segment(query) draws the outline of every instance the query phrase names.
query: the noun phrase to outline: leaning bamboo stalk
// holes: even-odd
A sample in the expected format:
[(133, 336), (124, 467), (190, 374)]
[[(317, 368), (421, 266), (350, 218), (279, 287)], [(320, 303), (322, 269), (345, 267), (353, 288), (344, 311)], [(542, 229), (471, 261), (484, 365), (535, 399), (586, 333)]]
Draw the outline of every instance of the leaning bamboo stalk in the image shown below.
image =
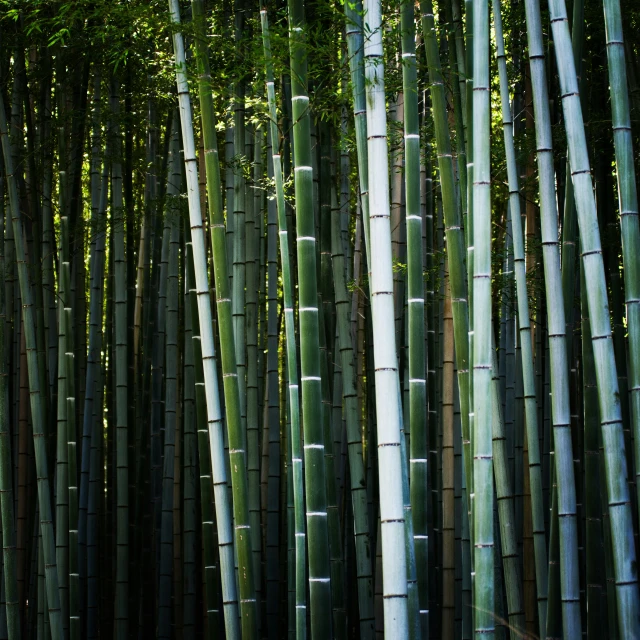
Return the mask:
[(579, 226), (585, 279), (589, 284), (586, 291), (588, 301), (600, 407), (602, 438), (606, 462), (605, 466), (620, 632), (621, 637), (637, 637), (640, 633), (640, 621), (637, 615), (640, 605), (631, 509), (627, 479), (628, 473), (624, 450), (624, 437), (606, 286), (598, 223), (579, 93), (564, 0), (551, 0), (549, 7), (557, 61), (563, 61), (558, 66), (569, 153)]
[[(187, 189), (197, 295), (207, 412), (209, 430), (211, 463), (213, 474), (224, 608), (227, 639), (240, 638), (240, 633), (235, 578), (233, 533), (227, 485), (223, 430), (223, 419), (220, 406), (214, 346), (208, 277), (204, 241), (203, 223), (199, 199), (196, 156), (192, 124), (191, 105), (188, 91), (186, 61), (182, 33), (177, 30), (172, 34), (176, 64), (176, 77), (181, 120), (187, 183)], [(172, 22), (177, 25), (181, 24), (178, 0), (170, 0), (169, 5)], [(245, 604), (245, 609), (255, 609), (255, 602)], [(246, 533), (242, 540), (246, 549), (248, 538)], [(244, 560), (248, 562), (248, 553), (244, 553)], [(236, 521), (236, 525), (245, 523)], [(216, 287), (219, 296), (221, 291)]]
[(552, 141), (539, 6), (538, 0), (527, 0), (525, 4), (536, 127), (537, 160), (539, 175), (541, 232), (546, 295), (547, 320), (549, 332), (550, 377), (553, 400), (551, 407), (551, 417), (553, 430), (559, 523), (560, 559), (560, 573), (563, 629), (567, 637), (579, 635), (581, 627), (579, 600), (579, 586), (577, 546), (577, 514), (575, 480), (573, 462), (573, 450), (571, 438), (565, 315), (558, 247), (558, 225), (555, 192)]
[(406, 638), (409, 634), (409, 620), (407, 602), (407, 575), (403, 499), (401, 445), (401, 412), (394, 323), (393, 282), (390, 223), (388, 154), (381, 19), (381, 3), (377, 0), (366, 0), (364, 6), (366, 19), (370, 30), (364, 46), (368, 165), (368, 176), (370, 180), (369, 204), (370, 246), (369, 260), (374, 354), (378, 453), (383, 576), (384, 626), (386, 637)]

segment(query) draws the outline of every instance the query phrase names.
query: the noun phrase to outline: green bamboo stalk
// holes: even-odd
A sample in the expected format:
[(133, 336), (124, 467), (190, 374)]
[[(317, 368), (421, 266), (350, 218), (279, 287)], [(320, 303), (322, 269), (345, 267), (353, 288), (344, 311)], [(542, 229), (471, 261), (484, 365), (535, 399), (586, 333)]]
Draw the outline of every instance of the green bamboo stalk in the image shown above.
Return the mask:
[[(259, 275), (256, 263), (259, 258), (259, 240), (255, 227), (255, 219), (261, 213), (255, 210), (255, 199), (252, 194), (261, 178), (262, 134), (261, 129), (253, 129), (252, 144), (247, 146), (247, 156), (254, 162), (254, 189), (249, 189), (245, 219), (246, 279), (245, 331), (246, 339), (246, 363), (247, 377), (246, 381), (247, 443), (247, 474), (249, 497), (249, 515), (251, 530), (251, 537), (253, 572), (258, 603), (262, 602), (260, 514), (260, 498), (259, 423), (260, 418), (259, 403), (258, 358), (258, 324), (259, 320), (258, 295), (258, 281)], [(254, 158), (249, 154), (253, 151)]]
[(311, 634), (314, 639), (331, 638), (331, 588), (323, 434), (317, 282), (316, 259), (316, 234), (313, 205), (313, 174), (311, 154), (309, 99), (307, 92), (307, 62), (304, 9), (304, 0), (289, 0), (289, 47), (290, 51), (294, 156), (294, 171), (299, 299), (299, 331), (300, 335), (302, 402), (304, 441), (304, 459), (309, 581)]
[(59, 568), (60, 582), (59, 586), (63, 628), (66, 634), (68, 630), (69, 566), (69, 483), (68, 460), (68, 405), (67, 401), (68, 369), (66, 363), (67, 341), (67, 329), (64, 313), (65, 305), (71, 296), (68, 287), (69, 278), (66, 272), (69, 268), (68, 257), (68, 216), (61, 216), (60, 227), (61, 227), (60, 238), (58, 284), (58, 360), (57, 364), (58, 376), (57, 428), (56, 445), (56, 522), (58, 526), (56, 532), (56, 563)]
[(551, 405), (551, 418), (553, 429), (555, 468), (557, 483), (557, 505), (559, 517), (560, 573), (563, 631), (568, 638), (580, 633), (581, 626), (579, 600), (579, 577), (578, 572), (576, 495), (571, 432), (565, 316), (558, 248), (558, 225), (555, 192), (552, 143), (539, 7), (538, 0), (526, 0), (525, 4), (536, 130), (537, 159), (539, 176), (541, 231), (542, 237), (550, 363), (549, 368), (553, 401)]
[[(212, 326), (210, 299), (204, 240), (203, 223), (198, 193), (198, 182), (190, 103), (186, 73), (186, 63), (182, 33), (177, 30), (172, 34), (176, 64), (176, 72), (187, 180), (187, 187), (199, 321), (210, 446), (211, 464), (213, 478), (221, 571), (226, 633), (228, 639), (240, 637), (238, 607), (235, 578), (232, 523), (227, 484), (221, 409), (219, 399)], [(170, 0), (169, 5), (172, 22), (177, 25), (181, 24), (178, 0)], [(243, 536), (240, 541), (246, 550), (248, 536)], [(244, 609), (252, 610), (251, 603), (246, 603)], [(226, 343), (227, 350), (234, 345), (232, 341)], [(248, 553), (243, 553), (243, 558), (248, 559)], [(236, 525), (245, 523), (236, 521)]]
[[(494, 486), (492, 432), (494, 399), (491, 392), (492, 349), (491, 296), (491, 204), (490, 181), (490, 144), (489, 29), (488, 4), (480, 0), (473, 0), (473, 157), (474, 161), (473, 182), (473, 244), (474, 248), (473, 293), (473, 406), (474, 420), (473, 443), (473, 488), (475, 495), (472, 507), (475, 580), (474, 584), (475, 632), (491, 639), (495, 634), (494, 528)], [(448, 259), (451, 266), (453, 256)]]
[(118, 119), (120, 111), (119, 84), (114, 78), (111, 85), (111, 108), (114, 118), (112, 132), (113, 138), (112, 187), (112, 240), (114, 247), (114, 289), (115, 371), (116, 455), (116, 579), (114, 617), (116, 634), (123, 637), (128, 634), (129, 622), (129, 518), (128, 444), (127, 323), (127, 267), (125, 247), (124, 213), (122, 195), (122, 170), (120, 161), (122, 149)]
[[(267, 205), (267, 359), (266, 367), (267, 385), (266, 399), (267, 409), (266, 430), (268, 430), (267, 489), (266, 540), (266, 626), (269, 638), (274, 640), (280, 636), (279, 599), (278, 589), (280, 566), (280, 520), (279, 515), (280, 499), (279, 491), (280, 477), (280, 422), (279, 374), (278, 298), (278, 235), (277, 204), (275, 198), (269, 198)], [(270, 130), (267, 130), (267, 164), (268, 176), (270, 180), (274, 178), (273, 143)], [(267, 16), (260, 13), (263, 26), (263, 38), (265, 27), (268, 38), (268, 27)]]
[[(322, 395), (322, 410), (324, 457), (326, 476), (327, 518), (330, 558), (333, 637), (337, 640), (346, 639), (347, 625), (344, 586), (344, 560), (337, 500), (335, 461), (332, 434), (332, 408), (328, 359), (324, 321), (324, 312), (321, 295), (318, 295), (318, 305), (320, 356)], [(335, 205), (335, 189), (331, 189), (333, 200)], [(329, 221), (324, 220), (320, 222), (326, 226)]]
[(183, 378), (182, 400), (183, 404), (183, 434), (184, 450), (183, 463), (184, 485), (182, 498), (184, 507), (183, 530), (183, 556), (184, 560), (183, 587), (183, 637), (188, 639), (195, 638), (198, 618), (196, 612), (197, 593), (196, 580), (196, 546), (198, 539), (196, 532), (197, 499), (196, 495), (197, 449), (196, 429), (197, 421), (195, 402), (195, 374), (193, 328), (193, 316), (191, 306), (188, 275), (187, 256), (185, 251), (183, 260), (184, 288), (182, 295), (184, 307)]
[(334, 284), (342, 384), (342, 396), (343, 408), (346, 424), (351, 498), (354, 517), (354, 527), (360, 634), (363, 639), (373, 638), (374, 628), (373, 603), (373, 580), (371, 562), (371, 546), (367, 508), (367, 490), (362, 453), (362, 437), (359, 426), (357, 396), (355, 385), (355, 366), (350, 327), (348, 294), (345, 284), (345, 270), (340, 221), (340, 210), (333, 207), (331, 218), (333, 278)]
[(381, 19), (381, 3), (377, 0), (366, 0), (364, 6), (369, 31), (364, 46), (368, 165), (368, 175), (371, 180), (369, 198), (370, 249), (367, 253), (371, 275), (370, 281), (375, 375), (375, 391), (377, 422), (377, 436), (380, 494), (380, 507), (383, 573), (384, 627), (386, 637), (408, 638), (409, 634), (409, 618), (407, 602), (407, 575), (401, 449), (401, 414), (394, 320), (389, 197), (389, 177)]
[[(65, 363), (67, 370), (67, 396), (65, 400), (67, 408), (68, 487), (69, 507), (68, 521), (69, 551), (69, 635), (72, 640), (76, 640), (81, 637), (80, 602), (81, 595), (80, 590), (79, 559), (78, 554), (78, 481), (76, 429), (76, 393), (75, 389), (73, 311), (70, 307), (65, 307), (64, 312), (67, 339), (66, 344)], [(69, 265), (65, 264), (65, 269), (69, 271)]]
[(285, 321), (286, 367), (288, 386), (288, 409), (287, 416), (290, 424), (291, 464), (295, 550), (295, 633), (298, 640), (306, 638), (306, 528), (304, 516), (305, 509), (303, 455), (300, 426), (300, 418), (297, 351), (295, 332), (293, 276), (291, 269), (287, 216), (285, 205), (283, 182), (282, 159), (280, 151), (280, 137), (278, 132), (274, 82), (267, 5), (263, 2), (260, 10), (266, 73), (266, 84), (270, 123), (270, 132), (277, 212), (280, 256), (282, 268), (283, 301)]
[(206, 398), (205, 393), (200, 330), (198, 315), (197, 294), (195, 286), (195, 273), (192, 255), (192, 246), (189, 229), (187, 231), (188, 240), (185, 244), (185, 261), (187, 266), (186, 287), (189, 292), (193, 339), (195, 370), (195, 394), (197, 429), (197, 442), (199, 463), (201, 519), (203, 550), (202, 559), (204, 579), (204, 603), (206, 611), (207, 631), (207, 639), (212, 640), (218, 637), (219, 622), (217, 573), (215, 544), (214, 499), (211, 464), (209, 435), (207, 427)]
[(494, 476), (500, 532), (501, 552), (507, 603), (508, 625), (512, 639), (516, 639), (525, 629), (524, 611), (520, 570), (517, 550), (513, 484), (511, 478), (508, 461), (507, 442), (502, 404), (500, 400), (499, 381), (497, 376), (498, 368), (495, 346), (492, 340), (493, 361), (491, 393), (492, 393), (493, 431), (492, 435), (494, 463)]
[(451, 299), (448, 276), (445, 272), (443, 311), (443, 332), (444, 336), (442, 378), (442, 502), (443, 509), (442, 522), (442, 609), (441, 638), (446, 639), (454, 639), (455, 611), (455, 575), (454, 546), (455, 528), (454, 519), (455, 515), (454, 496), (455, 492), (454, 471), (454, 366), (453, 325), (451, 306)]
[[(429, 545), (427, 521), (428, 474), (427, 470), (428, 456), (426, 411), (427, 407), (425, 345), (424, 291), (422, 239), (422, 219), (420, 211), (420, 145), (418, 107), (418, 92), (415, 37), (414, 5), (407, 0), (403, 0), (400, 5), (401, 18), (402, 64), (404, 99), (404, 135), (407, 259), (408, 333), (408, 375), (409, 391), (408, 422), (410, 426), (410, 492), (414, 531), (414, 541), (417, 567), (427, 567)], [(422, 639), (427, 640), (429, 627), (428, 572), (420, 569), (418, 573), (418, 596)]]
[[(470, 442), (470, 424), (469, 420), (470, 402), (469, 387), (470, 383), (469, 368), (469, 313), (467, 301), (467, 286), (465, 282), (465, 244), (459, 209), (456, 200), (453, 158), (447, 116), (446, 99), (434, 22), (432, 0), (422, 0), (420, 7), (422, 18), (422, 25), (429, 75), (430, 92), (435, 129), (439, 171), (445, 224), (445, 230), (450, 268), (450, 281), (454, 327), (454, 339), (461, 410), (464, 459), (467, 479), (472, 478)], [(467, 488), (469, 498), (471, 490), (470, 481)], [(470, 173), (468, 179), (473, 179)], [(468, 226), (465, 230), (470, 233)]]
[(168, 228), (168, 255), (166, 277), (166, 305), (162, 305), (158, 312), (166, 314), (165, 350), (166, 364), (164, 380), (165, 388), (164, 399), (164, 443), (160, 535), (159, 544), (160, 550), (158, 598), (158, 637), (170, 639), (172, 626), (173, 540), (173, 493), (176, 438), (177, 381), (179, 354), (178, 339), (178, 303), (179, 217), (178, 200), (182, 177), (179, 160), (179, 135), (177, 118), (174, 118), (169, 154), (165, 215), (165, 228)]
[(58, 584), (58, 575), (55, 558), (55, 542), (50, 498), (42, 403), (36, 346), (35, 323), (31, 288), (25, 254), (25, 248), (11, 146), (7, 129), (7, 123), (4, 100), (0, 100), (0, 137), (2, 142), (14, 241), (18, 270), (28, 368), (31, 412), (37, 477), (39, 516), (39, 527), (42, 537), (46, 587), (48, 596), (50, 628), (53, 640), (62, 640), (63, 633)]
[(624, 438), (615, 360), (612, 340), (604, 270), (583, 120), (574, 61), (567, 21), (565, 3), (561, 0), (552, 0), (549, 6), (557, 60), (563, 60), (558, 66), (569, 153), (580, 233), (585, 278), (588, 283), (587, 292), (600, 405), (602, 437), (606, 462), (605, 468), (611, 530), (620, 632), (622, 637), (634, 637), (640, 635), (640, 621), (635, 613), (640, 607), (640, 598), (636, 571), (631, 568), (635, 566), (635, 549), (633, 541), (633, 528), (627, 480), (627, 465), (624, 453)]
[(640, 483), (638, 479), (640, 472), (640, 267), (637, 257), (640, 253), (640, 233), (638, 221), (638, 199), (634, 163), (629, 101), (621, 9), (619, 0), (604, 0), (604, 8), (613, 128), (621, 228), (625, 291), (626, 316), (628, 332), (629, 387), (630, 391), (631, 417), (633, 429), (637, 500), (640, 508)]
[[(211, 240), (213, 251), (217, 310), (219, 323), (222, 366), (233, 497), (233, 508), (236, 549), (239, 571), (239, 589), (242, 636), (249, 638), (256, 637), (258, 632), (257, 608), (254, 584), (247, 481), (246, 447), (242, 421), (241, 380), (243, 372), (237, 368), (238, 360), (235, 346), (232, 316), (232, 306), (234, 298), (230, 299), (225, 230), (223, 218), (222, 197), (213, 106), (206, 46), (203, 31), (204, 25), (202, 4), (197, 0), (191, 4), (194, 11), (194, 21), (199, 31), (196, 39), (199, 88), (205, 157)], [(174, 37), (177, 61), (182, 67), (179, 71), (179, 84), (187, 92), (183, 53), (178, 54), (182, 44), (181, 33)], [(202, 225), (197, 188), (192, 197), (195, 208), (190, 202), (190, 215)], [(182, 105), (183, 135), (193, 136), (185, 106)], [(171, 0), (172, 20), (179, 22), (179, 8), (176, 0)], [(244, 236), (243, 230), (237, 225), (234, 231), (234, 243)], [(234, 296), (241, 283), (240, 274), (233, 278)], [(244, 318), (242, 324), (235, 324), (244, 335)], [(188, 93), (183, 93), (183, 102), (188, 103)], [(225, 612), (228, 634), (230, 622)], [(238, 211), (238, 192), (234, 197)], [(193, 175), (197, 180), (196, 168), (194, 164)], [(201, 331), (204, 324), (201, 311)], [(216, 473), (216, 466), (212, 461), (212, 468)], [(216, 494), (216, 508), (219, 498)], [(192, 242), (196, 238), (192, 232)], [(223, 596), (225, 603), (228, 596)]]
[[(15, 529), (12, 481), (11, 445), (9, 431), (9, 388), (7, 370), (7, 363), (9, 362), (5, 326), (6, 315), (5, 288), (0, 285), (0, 367), (0, 515), (2, 526), (4, 603), (6, 612), (7, 640), (19, 640), (21, 628), (17, 580)], [(0, 215), (0, 283), (5, 277), (5, 258), (4, 241), (5, 215)], [(0, 175), (4, 169), (4, 158), (0, 153)], [(4, 191), (4, 177), (0, 177), (0, 192)], [(1, 196), (0, 203), (4, 211), (4, 196)]]
[(353, 3), (345, 2), (346, 30), (346, 36), (351, 80), (356, 142), (358, 173), (361, 206), (362, 210), (366, 255), (369, 256), (369, 202), (367, 130), (365, 95), (363, 8), (362, 0), (357, 0)]
[(595, 368), (591, 343), (591, 333), (583, 270), (581, 267), (581, 285), (582, 345), (583, 378), (584, 452), (585, 483), (586, 547), (586, 596), (587, 612), (586, 627), (588, 636), (597, 637), (604, 632), (603, 618), (604, 612), (602, 607), (604, 567), (602, 531), (602, 510), (600, 498), (601, 474), (598, 447), (598, 403)]
[[(247, 425), (246, 421), (247, 401), (246, 376), (247, 368), (245, 306), (246, 268), (246, 227), (245, 222), (247, 203), (251, 204), (251, 197), (247, 200), (244, 173), (244, 162), (248, 161), (245, 147), (250, 136), (245, 127), (245, 80), (241, 73), (234, 83), (232, 103), (233, 115), (235, 165), (233, 175), (234, 194), (233, 199), (233, 222), (234, 228), (232, 261), (233, 265), (232, 274), (231, 302), (236, 366), (239, 391), (239, 405), (244, 444), (243, 448), (247, 446), (246, 437)], [(245, 0), (234, 0), (234, 36), (238, 69), (242, 63), (241, 49), (244, 45), (245, 29), (244, 8)]]
[(508, 178), (511, 234), (513, 244), (514, 266), (517, 295), (519, 331), (523, 382), (526, 436), (527, 440), (531, 499), (531, 514), (533, 531), (539, 627), (541, 638), (546, 631), (547, 571), (547, 555), (545, 535), (539, 441), (530, 321), (530, 315), (526, 276), (526, 272), (516, 155), (513, 137), (513, 121), (510, 102), (500, 4), (494, 0), (493, 5), (494, 24), (501, 97), (503, 129)]

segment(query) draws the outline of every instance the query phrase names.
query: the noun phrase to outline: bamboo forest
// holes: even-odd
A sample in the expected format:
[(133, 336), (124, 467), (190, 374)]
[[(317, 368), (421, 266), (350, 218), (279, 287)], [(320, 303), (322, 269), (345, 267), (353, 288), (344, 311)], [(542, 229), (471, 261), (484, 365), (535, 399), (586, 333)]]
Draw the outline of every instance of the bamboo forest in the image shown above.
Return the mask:
[(637, 185), (640, 169), (640, 6), (636, 0), (0, 0), (0, 640), (348, 640), (640, 640), (640, 236)]

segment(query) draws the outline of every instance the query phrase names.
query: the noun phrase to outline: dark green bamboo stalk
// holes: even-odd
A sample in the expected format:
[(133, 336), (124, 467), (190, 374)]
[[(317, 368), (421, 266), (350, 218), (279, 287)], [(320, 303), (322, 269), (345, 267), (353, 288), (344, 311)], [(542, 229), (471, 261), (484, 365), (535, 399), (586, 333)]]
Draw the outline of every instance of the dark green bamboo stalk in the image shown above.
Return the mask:
[[(190, 102), (188, 90), (184, 44), (181, 32), (177, 30), (172, 34), (176, 64), (176, 72), (187, 180), (187, 188), (200, 332), (211, 462), (213, 477), (221, 570), (226, 637), (230, 639), (240, 637), (238, 606), (235, 581), (233, 531), (227, 486), (222, 417), (219, 399), (207, 268), (204, 239), (203, 222), (199, 199), (197, 171)], [(172, 22), (177, 25), (181, 24), (178, 0), (170, 0), (169, 5)], [(246, 547), (249, 538), (246, 534), (241, 541)], [(234, 345), (232, 340), (227, 343), (227, 350)], [(248, 560), (248, 553), (243, 553), (243, 557)], [(249, 601), (248, 608), (252, 608)]]
[(628, 331), (629, 379), (631, 414), (633, 429), (637, 500), (640, 507), (640, 489), (638, 479), (640, 472), (640, 263), (637, 258), (640, 253), (640, 233), (638, 219), (638, 201), (631, 126), (621, 8), (619, 0), (604, 0), (604, 7), (612, 116), (621, 229), (625, 290), (626, 318)]
[(0, 100), (0, 135), (2, 142), (14, 241), (22, 303), (22, 309), (25, 344), (28, 351), (28, 366), (30, 398), (37, 478), (39, 515), (40, 521), (39, 527), (42, 537), (46, 586), (48, 598), (50, 627), (53, 640), (62, 640), (63, 634), (58, 585), (58, 575), (55, 558), (55, 542), (50, 498), (41, 392), (40, 389), (35, 330), (35, 322), (31, 288), (25, 254), (25, 247), (17, 188), (13, 165), (13, 157), (7, 127), (4, 100)]
[(309, 100), (307, 93), (307, 62), (304, 9), (304, 0), (289, 0), (289, 42), (291, 65), (291, 73), (296, 219), (299, 296), (299, 323), (301, 359), (302, 406), (304, 438), (304, 458), (309, 580), (311, 634), (314, 640), (331, 638), (331, 587), (323, 435), (318, 306), (316, 264), (316, 234), (313, 205), (313, 173), (311, 155)]
[[(242, 423), (241, 385), (239, 379), (243, 374), (237, 368), (237, 352), (234, 346), (234, 338), (238, 339), (244, 334), (244, 322), (240, 325), (242, 333), (233, 332), (232, 307), (234, 298), (230, 299), (225, 232), (223, 219), (222, 196), (214, 118), (207, 53), (202, 30), (204, 26), (202, 6), (198, 1), (191, 4), (195, 11), (195, 23), (200, 31), (196, 43), (198, 50), (199, 91), (204, 139), (211, 240), (213, 252), (216, 290), (216, 302), (218, 314), (228, 436), (233, 496), (233, 508), (236, 548), (239, 570), (239, 585), (240, 609), (243, 637), (256, 637), (258, 632), (257, 609), (254, 584), (247, 481), (246, 446)], [(177, 2), (171, 0), (173, 19), (177, 21), (178, 13)], [(237, 226), (234, 232), (234, 242), (243, 235)], [(240, 285), (240, 277), (233, 277), (234, 290)], [(183, 139), (185, 134), (186, 125), (183, 125)]]
[(282, 158), (280, 151), (280, 137), (278, 132), (273, 69), (267, 8), (263, 3), (260, 10), (266, 73), (266, 84), (270, 123), (270, 132), (278, 224), (279, 247), (282, 268), (283, 298), (285, 322), (286, 362), (286, 372), (288, 384), (288, 416), (291, 448), (291, 474), (293, 496), (295, 553), (295, 633), (298, 640), (302, 640), (306, 635), (306, 528), (304, 515), (305, 509), (303, 455), (300, 425), (297, 349), (295, 331), (293, 276), (291, 271), (288, 227), (283, 184)]
[(123, 637), (128, 634), (129, 622), (129, 522), (128, 439), (127, 326), (127, 268), (125, 244), (124, 213), (122, 195), (122, 172), (120, 160), (122, 149), (118, 119), (120, 111), (120, 103), (118, 81), (114, 79), (111, 85), (111, 109), (114, 115), (112, 134), (113, 138), (112, 187), (112, 239), (114, 250), (115, 382), (116, 446), (116, 576), (114, 617), (116, 634)]
[(219, 619), (217, 574), (215, 540), (216, 535), (214, 517), (214, 498), (210, 451), (210, 442), (207, 424), (206, 402), (202, 358), (201, 340), (198, 315), (197, 294), (195, 287), (195, 275), (189, 229), (187, 232), (189, 241), (185, 245), (185, 261), (187, 266), (186, 285), (189, 294), (192, 325), (195, 369), (195, 394), (200, 484), (201, 522), (203, 546), (202, 560), (204, 577), (204, 601), (207, 619), (207, 639), (212, 640), (218, 637)]
[[(405, 421), (410, 424), (410, 486), (416, 560), (417, 567), (427, 566), (429, 540), (427, 527), (428, 463), (426, 410), (427, 406), (426, 380), (424, 298), (424, 265), (422, 247), (422, 218), (420, 212), (420, 143), (418, 109), (418, 92), (415, 41), (414, 5), (405, 0), (400, 5), (401, 15), (404, 105), (404, 138), (407, 254), (408, 340), (409, 416)], [(428, 584), (428, 572), (420, 570), (418, 574), (418, 593), (422, 639), (427, 640), (429, 625)]]
[[(6, 317), (5, 288), (0, 285), (0, 482), (0, 515), (2, 526), (3, 564), (3, 575), (7, 633), (8, 640), (19, 640), (21, 630), (17, 579), (14, 507), (13, 503), (11, 446), (9, 430), (9, 389), (7, 367), (8, 357), (5, 324)], [(4, 239), (5, 217), (0, 215), (0, 282), (5, 280), (5, 260)], [(4, 168), (3, 156), (0, 154), (0, 174)], [(0, 176), (0, 192), (4, 187), (4, 178)], [(1, 197), (0, 202), (4, 206), (4, 197)]]
[(165, 353), (166, 357), (164, 407), (164, 441), (160, 531), (158, 627), (159, 638), (171, 638), (173, 566), (173, 492), (176, 437), (177, 379), (179, 359), (178, 335), (178, 290), (179, 218), (178, 199), (182, 176), (179, 160), (179, 136), (177, 117), (174, 122), (170, 146), (168, 168), (165, 215), (165, 227), (168, 231), (168, 248), (166, 296), (166, 305), (164, 309), (160, 308), (159, 313), (166, 313)]
[(519, 334), (521, 350), (525, 419), (529, 466), (529, 477), (531, 496), (531, 514), (533, 531), (540, 637), (546, 632), (547, 569), (547, 555), (544, 525), (542, 486), (538, 427), (530, 323), (530, 313), (527, 287), (519, 188), (516, 161), (516, 155), (513, 137), (513, 122), (510, 101), (500, 6), (499, 2), (493, 1), (494, 26), (500, 83), (503, 129), (508, 179), (510, 215), (518, 309)]
[[(277, 639), (285, 625), (280, 626), (278, 589), (280, 568), (279, 537), (281, 533), (279, 512), (280, 502), (279, 488), (280, 478), (280, 423), (281, 417), (280, 406), (278, 349), (279, 345), (278, 324), (278, 235), (277, 204), (275, 198), (269, 198), (267, 205), (267, 364), (266, 396), (267, 412), (267, 421), (265, 427), (268, 431), (267, 486), (267, 498), (266, 531), (266, 625), (269, 639)], [(267, 131), (267, 162), (269, 179), (274, 179), (273, 142), (270, 131)], [(265, 30), (268, 38), (268, 27), (267, 16), (261, 13), (261, 18), (263, 29), (263, 39)]]
[(191, 257), (184, 252), (183, 278), (184, 289), (181, 295), (184, 304), (183, 383), (182, 397), (183, 405), (183, 434), (184, 449), (183, 462), (184, 486), (182, 498), (184, 507), (183, 536), (184, 577), (183, 586), (183, 637), (190, 639), (195, 638), (198, 617), (196, 612), (197, 592), (196, 546), (198, 539), (196, 534), (197, 520), (197, 490), (196, 485), (197, 463), (197, 446), (196, 433), (197, 419), (195, 403), (195, 375), (193, 325), (193, 316), (190, 297), (187, 259)]
[(333, 274), (339, 348), (341, 368), (343, 409), (346, 423), (351, 498), (354, 517), (354, 528), (356, 559), (356, 574), (358, 582), (358, 597), (360, 632), (362, 638), (372, 638), (374, 630), (373, 603), (373, 580), (371, 564), (371, 552), (367, 506), (367, 492), (362, 455), (362, 438), (359, 427), (357, 397), (355, 385), (355, 368), (353, 348), (349, 323), (349, 303), (345, 280), (345, 271), (340, 222), (340, 210), (334, 206), (331, 215), (332, 251)]
[[(447, 115), (445, 88), (443, 82), (431, 0), (422, 0), (420, 7), (424, 40), (429, 74), (430, 93), (435, 130), (439, 172), (445, 221), (445, 229), (450, 268), (450, 283), (453, 302), (452, 307), (454, 323), (454, 334), (462, 424), (463, 450), (467, 479), (472, 479), (469, 414), (470, 408), (469, 383), (469, 320), (467, 300), (467, 286), (465, 282), (465, 245), (460, 214), (456, 201), (453, 161)], [(468, 481), (467, 492), (471, 493), (471, 482)], [(468, 179), (473, 179), (470, 173)], [(470, 233), (468, 226), (465, 230)]]

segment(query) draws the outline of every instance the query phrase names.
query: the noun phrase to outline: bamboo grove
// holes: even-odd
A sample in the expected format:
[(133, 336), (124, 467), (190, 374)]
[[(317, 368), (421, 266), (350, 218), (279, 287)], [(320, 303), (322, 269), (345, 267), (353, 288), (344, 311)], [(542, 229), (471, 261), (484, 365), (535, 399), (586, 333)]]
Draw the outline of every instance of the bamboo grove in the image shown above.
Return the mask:
[(640, 596), (637, 571), (640, 494), (640, 243), (637, 188), (640, 136), (640, 10), (631, 0), (222, 0), (36, 1), (0, 0), (0, 514), (1, 522), (0, 639), (360, 639), (583, 638), (640, 639)]

